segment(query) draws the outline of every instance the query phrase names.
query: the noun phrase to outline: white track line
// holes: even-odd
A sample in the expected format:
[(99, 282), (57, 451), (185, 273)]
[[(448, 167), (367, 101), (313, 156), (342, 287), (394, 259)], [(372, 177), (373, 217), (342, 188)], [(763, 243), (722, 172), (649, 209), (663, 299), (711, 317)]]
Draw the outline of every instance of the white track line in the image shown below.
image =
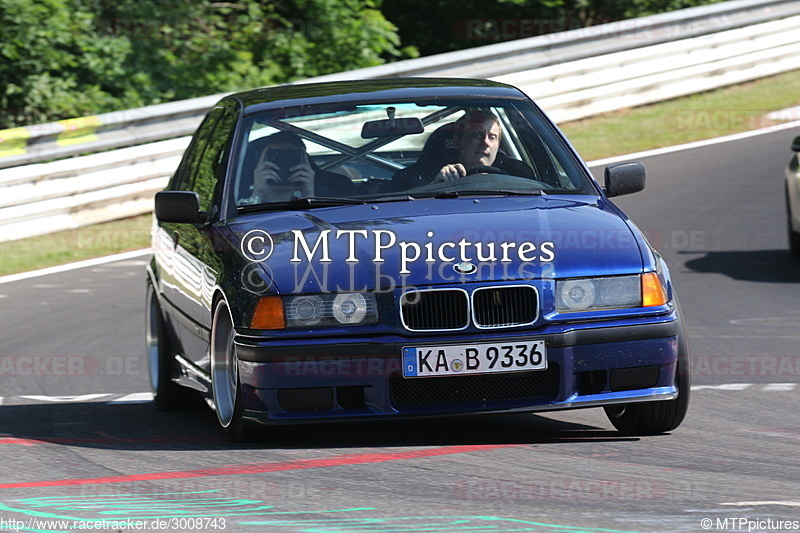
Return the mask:
[(721, 503), (721, 505), (732, 506), (746, 507), (757, 506), (775, 506), (796, 507), (800, 507), (800, 501), (745, 501), (743, 502), (737, 502)]
[(151, 249), (144, 249), (81, 261), (52, 267), (0, 277), (0, 284), (8, 283), (72, 270), (100, 265), (142, 256), (151, 253)]
[(131, 393), (121, 397), (108, 402), (110, 404), (117, 404), (140, 403), (144, 403), (153, 401), (153, 394), (150, 392), (139, 392), (137, 393)]
[(56, 396), (34, 395), (24, 395), (18, 397), (43, 402), (63, 403), (80, 402), (87, 402), (111, 395), (111, 393), (97, 393), (93, 394), (87, 394), (75, 396)]

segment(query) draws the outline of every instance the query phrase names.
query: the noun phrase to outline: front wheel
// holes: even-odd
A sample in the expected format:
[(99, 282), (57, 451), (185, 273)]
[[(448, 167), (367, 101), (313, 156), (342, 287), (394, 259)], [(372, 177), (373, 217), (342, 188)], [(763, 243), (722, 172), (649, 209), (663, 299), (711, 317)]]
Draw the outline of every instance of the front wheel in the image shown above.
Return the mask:
[(248, 433), (248, 424), (243, 418), (243, 401), (241, 387), (238, 376), (238, 362), (233, 341), (234, 335), (233, 321), (225, 301), (221, 300), (216, 305), (213, 317), (211, 336), (211, 367), (212, 389), (214, 405), (219, 424), (227, 438), (232, 441), (242, 441), (247, 439)]
[(689, 355), (685, 332), (682, 327), (678, 340), (678, 358), (675, 381), (678, 392), (678, 397), (672, 400), (617, 405), (604, 407), (606, 415), (614, 427), (624, 435), (654, 435), (672, 431), (680, 425), (684, 418), (688, 409), (691, 385), (691, 379)]

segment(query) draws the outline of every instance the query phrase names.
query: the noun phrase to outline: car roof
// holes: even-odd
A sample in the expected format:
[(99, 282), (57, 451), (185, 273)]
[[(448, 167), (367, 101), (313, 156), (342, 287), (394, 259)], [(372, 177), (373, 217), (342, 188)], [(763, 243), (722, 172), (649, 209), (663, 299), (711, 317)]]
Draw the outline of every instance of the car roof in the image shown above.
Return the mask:
[(359, 80), (286, 85), (254, 89), (229, 95), (225, 99), (235, 99), (241, 104), (246, 115), (272, 109), (297, 106), (318, 105), (329, 103), (411, 100), (418, 98), (481, 98), (528, 99), (520, 90), (512, 86), (484, 79), (430, 78), (389, 78), (381, 79)]

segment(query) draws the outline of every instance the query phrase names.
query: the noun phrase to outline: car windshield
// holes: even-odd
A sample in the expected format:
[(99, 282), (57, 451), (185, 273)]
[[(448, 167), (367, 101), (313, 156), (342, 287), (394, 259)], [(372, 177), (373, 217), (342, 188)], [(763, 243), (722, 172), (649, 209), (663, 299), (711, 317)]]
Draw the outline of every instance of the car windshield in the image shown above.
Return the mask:
[(240, 212), (262, 209), (343, 205), (358, 200), (365, 202), (434, 198), (456, 198), (473, 195), (540, 194), (597, 194), (586, 173), (556, 131), (533, 105), (523, 100), (488, 100), (448, 101), (439, 98), (429, 101), (345, 104), (338, 106), (286, 108), (259, 113), (246, 118), (230, 184), (231, 196)]

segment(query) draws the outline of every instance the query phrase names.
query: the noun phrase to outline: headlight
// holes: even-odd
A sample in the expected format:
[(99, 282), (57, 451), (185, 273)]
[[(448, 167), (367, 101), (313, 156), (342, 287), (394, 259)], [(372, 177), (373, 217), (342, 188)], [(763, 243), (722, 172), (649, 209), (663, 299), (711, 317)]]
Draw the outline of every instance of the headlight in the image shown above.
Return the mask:
[(587, 278), (556, 281), (556, 310), (561, 313), (655, 306), (664, 305), (667, 301), (666, 292), (659, 277), (656, 273), (652, 272), (641, 275), (627, 276), (614, 276), (598, 278)]
[(325, 308), (324, 303), (321, 297), (316, 294), (311, 296), (300, 296), (289, 299), (287, 307), (287, 320), (289, 324), (293, 324), (299, 326), (310, 326), (318, 324), (322, 319), (325, 313)]
[[(332, 310), (334, 318), (339, 322), (343, 324), (357, 324), (363, 321), (369, 311), (366, 299), (361, 293), (346, 293), (336, 295), (332, 304)], [(373, 312), (375, 310), (373, 305)]]
[(559, 296), (557, 309), (562, 312), (567, 311), (578, 311), (590, 308), (595, 302), (595, 280), (586, 279), (584, 280), (571, 280), (560, 282), (560, 287), (558, 291)]
[[(281, 297), (275, 296), (264, 297), (257, 306), (251, 324), (252, 329), (272, 329), (318, 327), (346, 325), (365, 325), (378, 323), (378, 312), (375, 297), (370, 293), (340, 293)], [(285, 319), (282, 313), (285, 308)]]

